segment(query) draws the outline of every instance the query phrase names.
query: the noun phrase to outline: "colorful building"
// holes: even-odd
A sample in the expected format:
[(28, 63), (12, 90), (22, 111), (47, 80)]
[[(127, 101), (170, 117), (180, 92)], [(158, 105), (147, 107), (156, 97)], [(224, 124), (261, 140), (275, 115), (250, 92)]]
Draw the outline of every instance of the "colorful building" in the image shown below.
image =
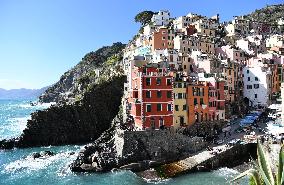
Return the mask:
[(188, 114), (188, 125), (191, 125), (197, 122), (200, 122), (207, 121), (209, 116), (209, 104), (208, 97), (209, 87), (206, 85), (208, 84), (189, 84), (187, 88), (187, 94)]
[(188, 125), (188, 114), (187, 95), (187, 81), (183, 80), (181, 76), (182, 75), (177, 73), (175, 74), (173, 90), (174, 96), (174, 123), (173, 121), (174, 127), (175, 129)]
[(168, 74), (165, 69), (158, 68), (153, 66), (146, 66), (138, 67), (134, 66), (132, 73), (132, 80), (131, 78), (132, 87), (129, 92), (128, 102), (128, 106), (130, 110), (130, 115), (133, 119), (136, 127), (139, 129), (144, 129), (148, 128), (157, 129), (163, 127), (171, 127), (173, 124), (173, 97), (172, 76), (169, 72)]

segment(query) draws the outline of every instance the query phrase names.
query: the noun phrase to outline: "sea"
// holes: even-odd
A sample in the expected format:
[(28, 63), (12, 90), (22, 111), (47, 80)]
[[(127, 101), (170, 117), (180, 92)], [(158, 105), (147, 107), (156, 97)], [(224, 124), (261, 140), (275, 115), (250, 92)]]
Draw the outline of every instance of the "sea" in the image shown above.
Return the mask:
[[(82, 146), (78, 145), (69, 145), (65, 146), (55, 146), (10, 150), (0, 151), (0, 185), (142, 185), (151, 184), (186, 185), (219, 185), (230, 184), (230, 181), (240, 173), (235, 170), (227, 168), (223, 168), (210, 172), (203, 172), (184, 175), (179, 177), (155, 182), (147, 181), (139, 177), (130, 171), (115, 171), (107, 173), (74, 173), (70, 171), (69, 164), (76, 159), (78, 152)], [(42, 104), (35, 106), (31, 106), (29, 102), (34, 100), (0, 100), (0, 140), (19, 136), (25, 128), (27, 120), (30, 118), (30, 114), (35, 111), (47, 108), (51, 104)], [(57, 153), (53, 156), (44, 158), (33, 159), (32, 153), (37, 152), (45, 151), (47, 150)], [(244, 179), (237, 184), (248, 184), (247, 179)], [(70, 152), (75, 152), (75, 155), (70, 155)]]

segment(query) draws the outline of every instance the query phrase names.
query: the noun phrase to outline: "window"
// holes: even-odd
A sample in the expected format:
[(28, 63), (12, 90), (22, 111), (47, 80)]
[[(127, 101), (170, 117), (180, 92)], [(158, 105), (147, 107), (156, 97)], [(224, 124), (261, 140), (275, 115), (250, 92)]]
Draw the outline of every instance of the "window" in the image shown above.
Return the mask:
[(164, 125), (164, 121), (162, 117), (161, 119), (160, 117), (159, 122), (160, 127)]
[(151, 85), (151, 78), (146, 78), (146, 85), (149, 86)]
[(161, 98), (162, 96), (162, 92), (161, 91), (157, 91), (157, 98)]
[(168, 104), (167, 107), (167, 111), (172, 111), (171, 108), (171, 104)]
[(184, 111), (187, 110), (187, 105), (185, 105), (187, 104), (183, 105), (183, 109)]
[(167, 91), (167, 98), (172, 98), (172, 92), (171, 91)]
[(248, 77), (248, 81), (250, 81), (250, 77)]
[(146, 98), (151, 98), (151, 92), (150, 91), (146, 91)]
[(255, 76), (255, 81), (259, 81), (257, 76), (256, 78)]
[(168, 86), (171, 85), (171, 79), (167, 79), (167, 84)]
[(198, 104), (197, 99), (198, 98), (194, 98), (194, 105)]
[(182, 93), (178, 93), (178, 99), (182, 99)]
[(186, 65), (184, 65), (184, 69), (186, 69)]
[(157, 111), (162, 111), (162, 104), (157, 104)]
[(146, 112), (151, 112), (151, 104), (146, 104)]
[(157, 78), (156, 80), (156, 84), (159, 85), (161, 85), (161, 78)]
[(162, 40), (165, 40), (167, 38), (163, 37), (162, 36)]
[(252, 85), (247, 85), (247, 89), (252, 89)]
[(133, 98), (138, 98), (138, 92), (136, 91), (135, 90)]
[(247, 70), (247, 74), (249, 74), (249, 70)]
[(204, 98), (200, 98), (200, 105), (204, 104), (203, 99)]
[(255, 94), (255, 98), (257, 98), (257, 94)]
[(259, 88), (259, 84), (254, 84), (254, 88), (257, 89)]
[(179, 111), (179, 106), (177, 105), (175, 105), (175, 111)]

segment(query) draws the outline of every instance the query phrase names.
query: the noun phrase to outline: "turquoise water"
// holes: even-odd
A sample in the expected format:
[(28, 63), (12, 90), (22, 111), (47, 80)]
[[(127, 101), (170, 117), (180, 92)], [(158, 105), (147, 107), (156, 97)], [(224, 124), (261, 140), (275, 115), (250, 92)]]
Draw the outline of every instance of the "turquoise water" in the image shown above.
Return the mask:
[[(64, 184), (69, 185), (131, 185), (158, 184), (181, 185), (208, 185), (215, 184), (217, 185), (230, 184), (227, 182), (238, 174), (238, 172), (232, 169), (224, 168), (211, 172), (190, 174), (173, 179), (156, 183), (149, 183), (138, 177), (133, 173), (129, 171), (121, 171), (99, 174), (73, 173), (69, 170), (68, 165), (76, 158), (76, 154), (82, 146), (72, 145), (73, 146), (51, 147), (47, 147), (24, 149), (16, 149), (8, 151), (0, 151), (0, 185), (60, 185)], [(49, 105), (42, 105), (34, 107), (30, 106), (27, 100), (21, 100), (14, 101), (0, 100), (0, 139), (9, 138), (20, 135), (21, 131), (25, 128), (26, 122), (30, 113), (38, 109), (46, 108)], [(55, 151), (56, 155), (43, 159), (34, 159), (30, 157), (33, 152), (45, 151), (46, 150)], [(71, 150), (75, 152), (75, 155), (70, 155)], [(247, 184), (243, 180), (241, 184)]]

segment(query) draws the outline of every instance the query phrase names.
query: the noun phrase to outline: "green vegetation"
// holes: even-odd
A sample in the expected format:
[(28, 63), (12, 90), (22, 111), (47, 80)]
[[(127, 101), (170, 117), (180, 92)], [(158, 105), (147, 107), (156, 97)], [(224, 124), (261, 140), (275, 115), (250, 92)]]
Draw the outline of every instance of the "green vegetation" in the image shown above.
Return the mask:
[(247, 15), (242, 16), (246, 19), (255, 20), (253, 21), (267, 22), (273, 24), (277, 23), (276, 22), (279, 18), (284, 17), (284, 4), (280, 4), (276, 5), (273, 5), (267, 6), (263, 8), (256, 10), (253, 12)]
[(142, 24), (143, 25), (147, 25), (145, 24), (150, 23), (152, 17), (154, 13), (155, 12), (149, 11), (143, 11), (139, 13), (135, 16), (135, 22), (138, 22)]
[[(58, 82), (46, 90), (45, 94), (44, 94), (39, 98), (41, 102), (56, 102), (63, 101), (67, 98), (72, 98), (76, 101), (80, 100), (83, 96), (81, 95), (85, 92), (89, 91), (92, 86), (99, 83), (99, 82), (103, 82), (111, 79), (112, 76), (122, 74), (122, 71), (119, 66), (119, 62), (122, 60), (123, 52), (122, 50), (125, 48), (125, 44), (118, 42), (110, 46), (105, 46), (95, 51), (90, 52), (86, 54), (78, 64), (70, 70), (63, 74)], [(68, 97), (62, 97), (62, 92), (69, 92)]]
[(240, 175), (233, 179), (233, 181), (235, 181), (245, 176), (249, 176), (250, 178), (250, 185), (283, 185), (284, 183), (284, 169), (283, 171), (284, 163), (284, 147), (282, 146), (279, 153), (278, 173), (273, 173), (271, 166), (271, 163), (265, 153), (262, 145), (258, 142), (257, 145), (257, 155), (258, 153), (257, 163), (254, 169), (250, 169), (240, 174)]
[(121, 54), (116, 54), (112, 56), (107, 59), (106, 64), (107, 65), (113, 65), (120, 61), (122, 61), (123, 57), (123, 55)]

